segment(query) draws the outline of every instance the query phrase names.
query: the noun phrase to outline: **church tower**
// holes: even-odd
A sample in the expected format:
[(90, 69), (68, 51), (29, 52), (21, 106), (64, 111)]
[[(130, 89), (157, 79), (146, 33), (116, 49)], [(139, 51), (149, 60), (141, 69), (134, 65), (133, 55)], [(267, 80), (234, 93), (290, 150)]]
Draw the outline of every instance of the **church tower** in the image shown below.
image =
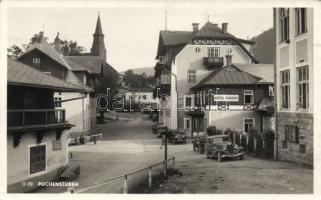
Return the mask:
[(91, 55), (96, 56), (97, 56), (101, 57), (102, 61), (106, 62), (106, 50), (104, 42), (104, 35), (102, 31), (101, 23), (100, 19), (100, 15), (98, 15), (98, 19), (97, 20), (95, 32), (93, 35), (94, 38), (91, 50)]

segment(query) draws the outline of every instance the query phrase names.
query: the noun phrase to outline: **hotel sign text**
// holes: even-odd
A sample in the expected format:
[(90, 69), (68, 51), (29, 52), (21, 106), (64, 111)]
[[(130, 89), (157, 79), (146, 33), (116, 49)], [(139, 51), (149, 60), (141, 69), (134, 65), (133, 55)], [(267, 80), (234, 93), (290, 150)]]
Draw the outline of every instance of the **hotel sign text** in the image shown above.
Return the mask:
[(214, 101), (218, 101), (216, 102), (223, 101), (234, 102), (238, 102), (239, 100), (239, 95), (214, 95)]

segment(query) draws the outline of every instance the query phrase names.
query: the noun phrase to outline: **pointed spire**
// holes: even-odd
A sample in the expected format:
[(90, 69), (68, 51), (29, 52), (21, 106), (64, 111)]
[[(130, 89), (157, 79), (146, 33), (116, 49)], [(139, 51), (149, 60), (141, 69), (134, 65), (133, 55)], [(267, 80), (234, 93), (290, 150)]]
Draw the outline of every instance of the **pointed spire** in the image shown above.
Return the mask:
[(104, 35), (102, 31), (102, 28), (100, 18), (100, 13), (98, 13), (98, 15), (95, 32), (93, 35), (94, 38), (91, 50), (91, 55), (98, 56), (100, 56), (102, 60), (106, 62), (106, 50), (104, 42)]
[(100, 12), (98, 12), (98, 16), (96, 26), (95, 33), (93, 34), (98, 35), (103, 35), (101, 24), (100, 17)]

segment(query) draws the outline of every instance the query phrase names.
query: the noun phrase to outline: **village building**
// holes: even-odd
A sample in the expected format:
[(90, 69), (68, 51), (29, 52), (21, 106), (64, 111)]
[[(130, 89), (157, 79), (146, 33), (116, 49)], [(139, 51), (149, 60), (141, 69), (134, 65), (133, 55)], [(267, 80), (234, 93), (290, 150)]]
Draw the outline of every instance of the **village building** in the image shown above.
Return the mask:
[(58, 169), (68, 163), (68, 132), (74, 125), (69, 122), (66, 117), (68, 114), (65, 109), (55, 108), (54, 101), (54, 92), (62, 92), (86, 94), (87, 90), (58, 78), (50, 76), (35, 68), (14, 60), (8, 58), (7, 79), (8, 86), (7, 103), (7, 164), (8, 168), (7, 175), (7, 192), (25, 192), (34, 189), (37, 185), (37, 181), (48, 181), (52, 180), (56, 177)]
[(75, 126), (71, 128), (70, 133), (84, 134), (91, 130), (91, 129), (95, 127), (96, 109), (96, 100), (93, 94), (93, 89), (87, 86), (72, 72), (72, 68), (70, 66), (66, 61), (60, 51), (59, 45), (51, 46), (44, 37), (43, 32), (40, 32), (38, 40), (29, 47), (24, 54), (19, 57), (18, 60), (39, 70), (46, 74), (66, 81), (74, 85), (82, 88), (88, 92), (86, 93), (80, 93), (58, 92), (54, 94), (55, 103), (55, 107), (58, 109), (62, 108), (67, 110), (66, 115), (66, 119)]
[[(255, 42), (237, 38), (227, 31), (228, 23), (223, 23), (221, 28), (216, 24), (208, 22), (200, 29), (198, 29), (198, 24), (193, 23), (193, 31), (160, 31), (158, 50), (156, 58), (158, 62), (155, 67), (155, 75), (157, 79), (157, 94), (160, 98), (162, 108), (159, 112), (159, 121), (172, 129), (186, 132), (189, 137), (195, 137), (195, 135), (205, 132), (207, 127), (214, 126), (220, 129), (230, 129), (246, 135), (251, 127), (256, 127), (259, 131), (263, 131), (264, 125), (263, 121), (271, 121), (273, 117), (273, 65), (261, 64), (260, 65), (252, 53), (252, 48)], [(268, 122), (265, 126), (271, 126)]]
[(277, 122), (278, 144), (278, 155), (279, 159), (298, 162), (313, 165), (313, 66), (313, 8), (279, 8), (274, 9), (275, 49), (276, 82)]

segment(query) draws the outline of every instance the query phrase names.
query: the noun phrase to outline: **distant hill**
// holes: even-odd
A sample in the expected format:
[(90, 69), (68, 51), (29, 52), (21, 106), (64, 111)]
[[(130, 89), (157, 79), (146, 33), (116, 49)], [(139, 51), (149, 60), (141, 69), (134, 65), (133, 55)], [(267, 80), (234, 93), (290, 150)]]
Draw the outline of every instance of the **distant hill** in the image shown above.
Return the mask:
[[(146, 75), (149, 76), (154, 76), (154, 68), (152, 67), (146, 67), (144, 68), (136, 68), (132, 69), (135, 74), (143, 74), (145, 72)], [(126, 72), (124, 71), (122, 72), (120, 73), (122, 73)]]
[(257, 42), (256, 43), (255, 47), (253, 47), (253, 53), (260, 63), (267, 64), (272, 64), (273, 62), (273, 32), (274, 34), (273, 27), (262, 33), (250, 39)]

